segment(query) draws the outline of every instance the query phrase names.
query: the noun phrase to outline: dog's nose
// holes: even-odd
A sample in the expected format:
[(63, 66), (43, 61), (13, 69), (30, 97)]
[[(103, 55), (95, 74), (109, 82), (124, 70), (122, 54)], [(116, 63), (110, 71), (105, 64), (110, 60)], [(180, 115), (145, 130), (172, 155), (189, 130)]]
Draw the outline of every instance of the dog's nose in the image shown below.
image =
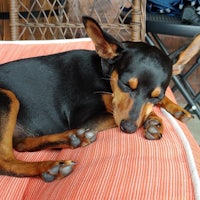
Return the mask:
[(128, 133), (133, 133), (137, 130), (137, 126), (133, 124), (134, 123), (129, 120), (122, 120), (120, 124), (120, 127), (121, 131)]

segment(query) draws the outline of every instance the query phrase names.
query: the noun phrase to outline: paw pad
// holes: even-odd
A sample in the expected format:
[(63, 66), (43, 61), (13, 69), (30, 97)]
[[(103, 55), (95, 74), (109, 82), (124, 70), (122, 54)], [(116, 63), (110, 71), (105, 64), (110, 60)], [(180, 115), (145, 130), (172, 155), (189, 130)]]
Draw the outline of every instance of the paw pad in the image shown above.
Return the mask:
[(56, 179), (65, 177), (71, 173), (75, 164), (76, 163), (72, 161), (69, 163), (70, 162), (64, 163), (65, 162), (60, 162), (54, 166), (46, 172), (43, 172), (41, 175), (42, 179), (46, 182), (51, 182), (55, 180)]
[(148, 119), (144, 124), (145, 134), (145, 138), (151, 140), (156, 140), (162, 138), (162, 126), (158, 120), (156, 119)]
[(70, 134), (69, 140), (69, 144), (74, 148), (76, 148), (80, 146), (86, 146), (91, 143), (95, 141), (96, 139), (96, 133), (88, 129), (78, 129), (77, 132), (71, 135)]

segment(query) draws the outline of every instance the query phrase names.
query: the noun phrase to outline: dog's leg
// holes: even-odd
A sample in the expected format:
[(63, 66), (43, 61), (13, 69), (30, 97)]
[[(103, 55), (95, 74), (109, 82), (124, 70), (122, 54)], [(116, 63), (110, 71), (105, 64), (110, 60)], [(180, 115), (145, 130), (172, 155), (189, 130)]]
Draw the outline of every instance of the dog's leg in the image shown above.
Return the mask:
[(97, 117), (91, 118), (93, 119), (86, 121), (88, 122), (81, 126), (85, 128), (77, 129), (75, 129), (56, 134), (42, 136), (38, 137), (34, 137), (20, 138), (14, 140), (14, 148), (18, 151), (36, 151), (49, 148), (50, 149), (57, 148), (61, 149), (62, 148), (75, 148), (88, 145), (96, 140), (96, 133), (102, 130), (103, 130), (116, 126), (113, 119), (112, 115), (106, 114), (104, 114)]
[(14, 139), (13, 145), (16, 150), (21, 152), (28, 151), (36, 151), (44, 149), (48, 149), (59, 148), (57, 149), (66, 148), (75, 148), (83, 146), (86, 146), (96, 140), (96, 134), (95, 132), (88, 129), (74, 129), (72, 130), (66, 131), (62, 133), (55, 134), (42, 136), (37, 137), (17, 138)]
[(177, 61), (173, 66), (173, 75), (176, 75), (181, 73), (185, 65), (200, 51), (200, 34), (198, 35), (197, 35), (191, 43), (185, 50), (181, 52)]
[[(159, 117), (153, 112), (152, 111), (146, 120), (145, 120), (144, 124), (145, 136), (147, 139), (154, 140), (159, 139), (162, 137), (163, 129), (162, 119)], [(177, 119), (181, 121), (185, 121), (193, 117), (192, 116), (188, 111), (187, 111), (178, 105), (172, 102), (169, 98), (165, 96), (159, 103), (160, 106), (164, 108), (170, 113)]]
[(152, 111), (148, 117), (145, 121), (144, 124), (144, 128), (145, 138), (151, 140), (156, 140), (161, 138), (162, 137), (163, 129), (162, 119), (159, 117)]
[(40, 176), (47, 182), (62, 178), (68, 175), (72, 170), (75, 163), (72, 161), (56, 161), (34, 162), (28, 162), (17, 160), (14, 155), (13, 150), (13, 146), (12, 142), (13, 134), (16, 123), (17, 116), (19, 107), (19, 103), (15, 95), (11, 92), (6, 90), (0, 89), (0, 174), (20, 177), (29, 176)]
[(170, 113), (177, 119), (184, 122), (188, 120), (193, 117), (189, 112), (180, 106), (171, 101), (168, 97), (165, 96), (159, 103), (161, 106), (162, 107), (164, 108)]

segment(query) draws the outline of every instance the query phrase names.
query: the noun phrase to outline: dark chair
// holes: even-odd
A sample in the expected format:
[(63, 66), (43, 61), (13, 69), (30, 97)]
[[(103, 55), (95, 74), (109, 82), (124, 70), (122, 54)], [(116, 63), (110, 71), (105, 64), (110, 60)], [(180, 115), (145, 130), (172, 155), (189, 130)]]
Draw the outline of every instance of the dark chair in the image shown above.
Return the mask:
[[(188, 25), (182, 23), (180, 17), (170, 16), (159, 14), (146, 13), (146, 40), (149, 44), (159, 46), (160, 49), (164, 51), (167, 55), (169, 55), (172, 60), (174, 60), (177, 56), (186, 46), (184, 46), (171, 53), (170, 54), (168, 50), (159, 36), (159, 34), (168, 35), (187, 37), (191, 38), (200, 33), (200, 26)], [(188, 80), (190, 76), (196, 72), (197, 68), (199, 68), (200, 64), (200, 58), (197, 58), (196, 62), (185, 72), (180, 74), (181, 75), (173, 76), (172, 78), (174, 85), (172, 89), (174, 91), (178, 89), (185, 99), (187, 103), (188, 104), (184, 107), (188, 110), (193, 113), (197, 115), (200, 120), (200, 90), (196, 91), (195, 90)]]

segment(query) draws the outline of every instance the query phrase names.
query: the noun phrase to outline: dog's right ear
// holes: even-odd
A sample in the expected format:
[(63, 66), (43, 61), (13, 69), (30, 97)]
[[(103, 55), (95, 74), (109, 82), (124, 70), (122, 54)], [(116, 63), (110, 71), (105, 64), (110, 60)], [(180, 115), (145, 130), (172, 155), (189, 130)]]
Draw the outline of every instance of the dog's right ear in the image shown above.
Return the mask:
[(118, 55), (117, 51), (120, 45), (120, 42), (119, 42), (114, 38), (110, 35), (102, 30), (98, 23), (92, 18), (87, 16), (83, 16), (82, 18), (86, 31), (88, 35), (92, 40), (95, 45), (96, 51), (100, 57), (101, 57), (104, 59), (111, 59), (117, 56)]

